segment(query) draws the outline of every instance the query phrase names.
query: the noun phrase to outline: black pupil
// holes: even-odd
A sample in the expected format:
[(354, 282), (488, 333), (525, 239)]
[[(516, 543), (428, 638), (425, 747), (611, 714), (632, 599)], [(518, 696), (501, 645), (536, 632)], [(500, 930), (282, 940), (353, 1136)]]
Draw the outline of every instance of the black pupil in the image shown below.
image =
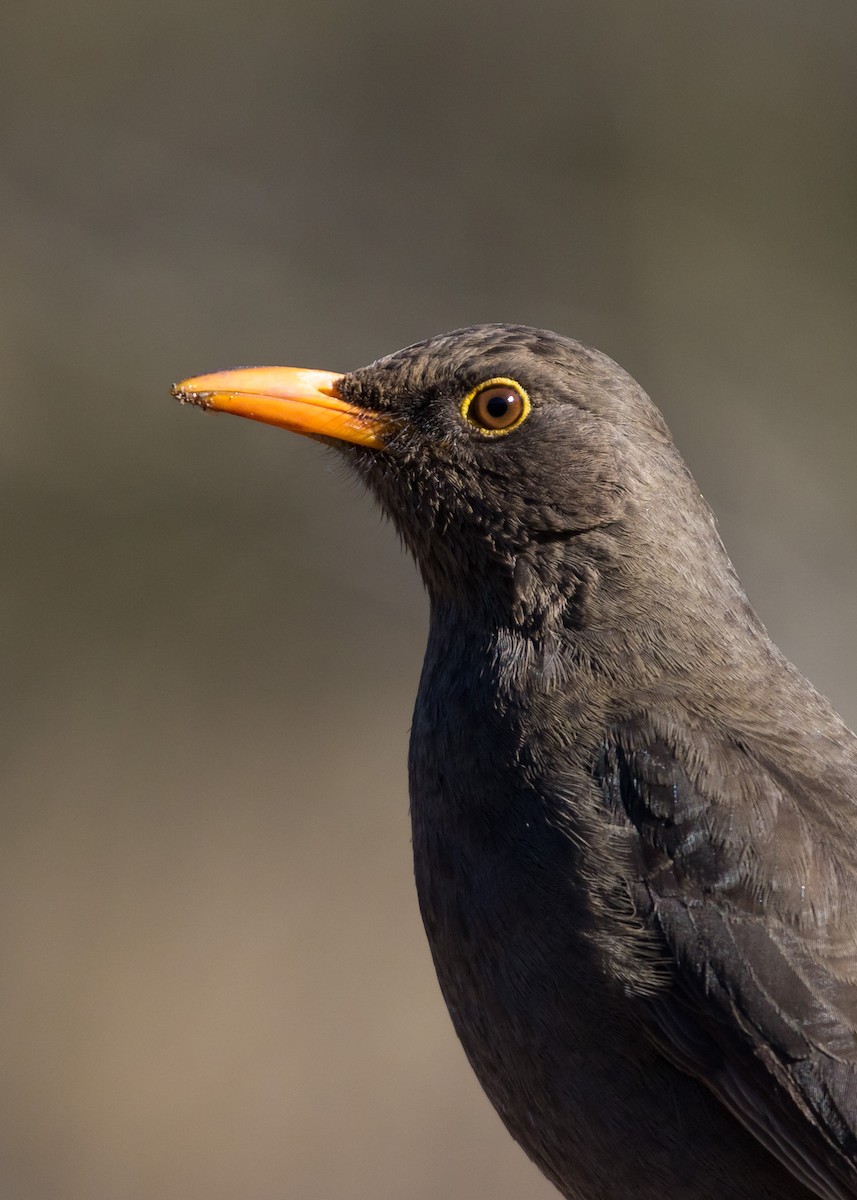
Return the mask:
[(501, 393), (497, 392), (489, 396), (485, 402), (485, 411), (487, 415), (496, 420), (502, 420), (508, 413), (517, 397), (515, 393)]

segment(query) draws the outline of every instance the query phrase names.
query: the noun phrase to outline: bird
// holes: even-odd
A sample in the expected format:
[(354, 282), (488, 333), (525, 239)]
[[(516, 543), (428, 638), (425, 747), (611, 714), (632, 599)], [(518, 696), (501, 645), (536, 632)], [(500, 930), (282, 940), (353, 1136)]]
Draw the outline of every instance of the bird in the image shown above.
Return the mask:
[(654, 404), (632, 377), (603, 353), (550, 331), (509, 324), (476, 325), (429, 338), (348, 373), (276, 367), (214, 372), (175, 384), (173, 395), (185, 402), (282, 426), (335, 447), (391, 519), (421, 572), (431, 605), (427, 646), (413, 715), (408, 764), (415, 880), (420, 908), (443, 997), (469, 1062), (509, 1132), (567, 1200), (846, 1200), (857, 1192), (857, 740), (834, 710), (771, 641), (742, 588), (707, 505)]

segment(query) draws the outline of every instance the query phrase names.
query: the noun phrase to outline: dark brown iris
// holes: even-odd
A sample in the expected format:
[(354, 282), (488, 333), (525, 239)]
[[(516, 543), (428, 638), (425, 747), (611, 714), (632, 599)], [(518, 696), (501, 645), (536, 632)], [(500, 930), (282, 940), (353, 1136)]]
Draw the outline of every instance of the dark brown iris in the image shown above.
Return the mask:
[(525, 411), (525, 401), (520, 392), (510, 385), (503, 384), (486, 387), (475, 394), (468, 409), (467, 415), (470, 420), (487, 431), (504, 431), (509, 429), (520, 421)]

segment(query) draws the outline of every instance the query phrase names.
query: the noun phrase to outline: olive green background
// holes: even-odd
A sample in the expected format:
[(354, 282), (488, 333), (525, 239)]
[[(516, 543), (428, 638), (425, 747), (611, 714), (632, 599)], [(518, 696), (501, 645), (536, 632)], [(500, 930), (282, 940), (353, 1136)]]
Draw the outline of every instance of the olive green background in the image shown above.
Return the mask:
[(269, 362), (347, 370), (420, 337), (475, 321), (509, 320), (550, 327), (598, 345), (634, 373), (661, 406), (710, 503), (751, 596), (777, 641), (856, 723), (855, 334), (857, 327), (857, 9), (852, 0), (612, 0), (479, 4), (463, 0), (201, 3), (11, 0), (0, 19), (0, 500), (3, 695), (0, 857), (0, 1195), (16, 1200), (436, 1200), (546, 1200), (554, 1194), (500, 1127), (454, 1040), (434, 979), (411, 885), (405, 750), (427, 619), (414, 567), (330, 452), (269, 428), (179, 408), (167, 395), (172, 380), (215, 367)]

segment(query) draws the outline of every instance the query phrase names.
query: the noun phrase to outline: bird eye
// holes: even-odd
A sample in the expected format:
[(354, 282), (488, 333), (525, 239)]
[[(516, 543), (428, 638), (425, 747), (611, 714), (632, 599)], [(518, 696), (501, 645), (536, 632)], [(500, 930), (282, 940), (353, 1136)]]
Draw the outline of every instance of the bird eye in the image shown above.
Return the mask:
[(466, 397), (461, 407), (462, 416), (486, 435), (493, 436), (509, 433), (527, 417), (531, 408), (528, 396), (518, 383), (510, 379), (501, 378), (489, 380), (481, 384)]

